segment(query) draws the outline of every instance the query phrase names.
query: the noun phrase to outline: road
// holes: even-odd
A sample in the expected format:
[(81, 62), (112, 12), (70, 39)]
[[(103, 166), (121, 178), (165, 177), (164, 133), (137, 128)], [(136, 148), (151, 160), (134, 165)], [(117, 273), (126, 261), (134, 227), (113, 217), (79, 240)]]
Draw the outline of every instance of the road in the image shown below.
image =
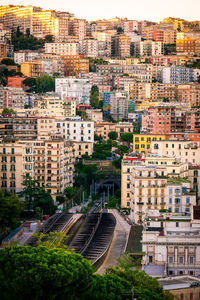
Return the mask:
[(109, 249), (106, 257), (103, 263), (99, 268), (96, 273), (101, 274), (105, 273), (106, 269), (110, 266), (116, 266), (118, 263), (117, 259), (124, 254), (126, 247), (128, 239), (131, 226), (130, 226), (118, 212), (118, 211), (114, 209), (110, 209), (107, 211), (111, 213), (115, 216), (116, 220), (116, 225), (113, 238)]

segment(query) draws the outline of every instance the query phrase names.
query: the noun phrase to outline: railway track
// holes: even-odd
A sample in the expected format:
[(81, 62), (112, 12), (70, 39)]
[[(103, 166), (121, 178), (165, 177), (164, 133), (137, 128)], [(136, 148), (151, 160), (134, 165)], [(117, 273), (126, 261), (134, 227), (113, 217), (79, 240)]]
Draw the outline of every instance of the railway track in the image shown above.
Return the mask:
[(80, 253), (87, 259), (91, 261), (96, 262), (107, 250), (111, 242), (113, 235), (116, 223), (116, 219), (112, 214), (108, 213), (95, 213), (88, 216), (75, 237), (70, 244), (69, 249), (74, 249), (76, 253)]
[[(69, 223), (71, 219), (73, 216), (73, 214), (65, 213), (57, 213), (49, 218), (39, 229), (37, 232), (38, 233), (42, 233), (47, 235), (51, 232), (56, 232), (54, 231), (61, 232), (62, 232)], [(33, 236), (31, 236), (26, 243), (26, 244), (34, 247), (37, 246), (37, 237)]]

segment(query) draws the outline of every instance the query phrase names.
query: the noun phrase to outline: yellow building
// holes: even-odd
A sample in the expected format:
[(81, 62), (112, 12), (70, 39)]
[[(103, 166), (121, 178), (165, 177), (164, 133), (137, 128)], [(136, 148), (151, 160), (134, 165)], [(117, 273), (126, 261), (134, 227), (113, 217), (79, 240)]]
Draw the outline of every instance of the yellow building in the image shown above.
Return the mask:
[(167, 140), (167, 135), (163, 135), (145, 134), (134, 134), (133, 137), (133, 152), (140, 153), (144, 153), (144, 155), (147, 151), (151, 151), (152, 140), (153, 141), (158, 141)]
[(21, 65), (21, 71), (23, 74), (25, 76), (34, 78), (42, 76), (42, 62), (40, 61), (26, 61), (28, 62), (23, 62)]

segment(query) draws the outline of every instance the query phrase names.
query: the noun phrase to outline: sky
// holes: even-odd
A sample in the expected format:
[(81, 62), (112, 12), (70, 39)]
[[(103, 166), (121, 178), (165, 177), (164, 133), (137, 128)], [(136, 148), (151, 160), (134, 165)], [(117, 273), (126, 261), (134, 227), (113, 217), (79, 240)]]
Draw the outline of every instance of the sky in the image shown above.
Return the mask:
[(160, 21), (167, 17), (177, 17), (182, 18), (188, 20), (200, 20), (200, 0), (130, 0), (67, 0), (19, 0), (1, 0), (0, 3), (2, 5), (10, 4), (17, 5), (30, 5), (39, 6), (45, 9), (54, 9), (60, 11), (68, 11), (75, 14), (75, 17), (79, 18), (83, 18), (89, 20), (89, 21), (106, 18), (111, 18), (117, 16), (122, 18), (126, 17), (133, 20), (145, 20)]

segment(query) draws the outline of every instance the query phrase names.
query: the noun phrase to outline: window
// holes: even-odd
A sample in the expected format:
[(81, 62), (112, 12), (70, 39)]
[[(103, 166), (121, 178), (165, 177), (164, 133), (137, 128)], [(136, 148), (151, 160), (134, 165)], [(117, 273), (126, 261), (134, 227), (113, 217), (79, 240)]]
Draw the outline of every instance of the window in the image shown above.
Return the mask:
[(184, 260), (183, 256), (179, 256), (179, 264), (183, 264)]
[(172, 188), (169, 189), (169, 194), (172, 194)]
[(194, 256), (189, 256), (189, 264), (194, 264)]
[(172, 204), (172, 198), (169, 198), (169, 204)]
[(14, 148), (11, 149), (11, 154), (14, 154)]
[(127, 187), (128, 188), (130, 188), (130, 184), (128, 182)]
[(173, 256), (169, 256), (169, 264), (173, 264)]
[(188, 198), (190, 197), (186, 198), (186, 204), (189, 205), (190, 203), (190, 198)]
[(11, 157), (10, 160), (10, 162), (15, 162), (15, 157)]
[(7, 171), (7, 166), (6, 165), (2, 165), (2, 171)]
[(3, 154), (6, 154), (6, 148), (3, 148)]
[(176, 227), (179, 227), (179, 222), (176, 222)]
[(153, 256), (149, 256), (149, 263), (152, 263), (153, 261)]
[(7, 157), (6, 156), (2, 156), (2, 162), (7, 162)]
[(172, 144), (172, 148), (174, 148), (174, 144)]

